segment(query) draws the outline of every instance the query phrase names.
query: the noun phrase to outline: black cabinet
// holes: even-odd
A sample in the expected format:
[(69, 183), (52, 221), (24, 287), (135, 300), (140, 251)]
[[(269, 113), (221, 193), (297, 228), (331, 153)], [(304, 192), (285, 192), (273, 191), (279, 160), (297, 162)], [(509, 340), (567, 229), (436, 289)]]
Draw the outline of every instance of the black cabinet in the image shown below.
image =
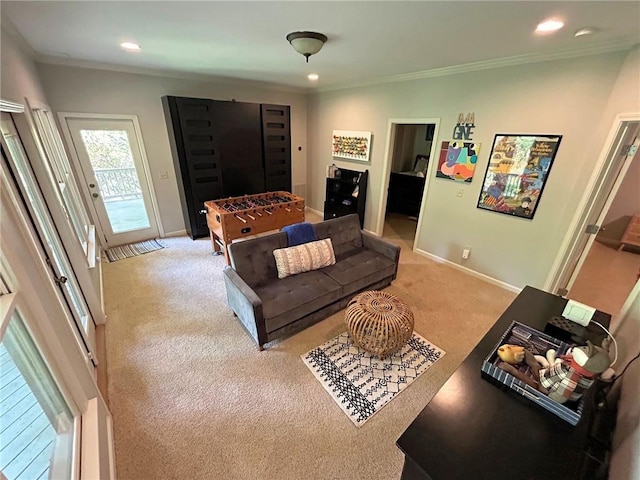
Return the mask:
[(325, 220), (355, 213), (359, 216), (361, 228), (363, 228), (368, 178), (368, 170), (362, 172), (344, 169), (338, 169), (336, 172), (336, 178), (326, 178), (326, 193), (324, 207), (324, 218)]
[(387, 211), (398, 213), (414, 217), (418, 217), (421, 205), (425, 182), (425, 177), (422, 177), (400, 173), (392, 172), (389, 185), (387, 205)]
[(282, 190), (291, 192), (290, 106), (285, 106), (169, 96), (162, 98), (186, 230), (192, 238), (207, 236), (209, 232), (203, 210), (205, 201), (228, 197)]

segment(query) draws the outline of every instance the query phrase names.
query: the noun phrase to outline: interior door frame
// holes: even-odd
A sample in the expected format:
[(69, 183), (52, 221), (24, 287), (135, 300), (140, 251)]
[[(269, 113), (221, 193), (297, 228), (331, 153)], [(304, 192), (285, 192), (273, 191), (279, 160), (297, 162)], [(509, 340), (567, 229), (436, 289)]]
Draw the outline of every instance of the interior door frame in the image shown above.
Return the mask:
[[(158, 207), (158, 203), (155, 191), (155, 187), (151, 173), (140, 127), (137, 115), (123, 114), (106, 114), (90, 113), (58, 112), (58, 116), (68, 151), (72, 160), (72, 166), (78, 182), (85, 197), (89, 199), (91, 194), (89, 191), (85, 181), (80, 181), (83, 177), (81, 163), (73, 144), (70, 128), (67, 122), (68, 119), (115, 120), (128, 120), (132, 122), (137, 141), (140, 149), (143, 171), (149, 186), (149, 191), (153, 215), (161, 238), (165, 236), (164, 229), (161, 220)], [(97, 235), (100, 243), (104, 250), (111, 247), (106, 243), (106, 237), (99, 221), (96, 209), (92, 202), (86, 202), (90, 214), (95, 225)]]
[(412, 125), (435, 124), (434, 139), (432, 142), (427, 173), (425, 177), (425, 186), (423, 192), (414, 241), (412, 250), (415, 251), (419, 242), (422, 229), (422, 223), (430, 179), (434, 168), (434, 160), (437, 150), (439, 129), (441, 118), (390, 118), (388, 121), (385, 155), (381, 172), (382, 177), (381, 182), (381, 192), (380, 201), (378, 207), (378, 219), (375, 232), (376, 235), (381, 237), (383, 233), (386, 207), (392, 164), (392, 160), (395, 146), (397, 129), (397, 125)]
[[(594, 207), (596, 199), (603, 189), (606, 181), (611, 173), (611, 167), (617, 158), (610, 154), (612, 148), (617, 148), (614, 144), (617, 135), (624, 122), (640, 122), (640, 112), (617, 114), (597, 160), (596, 165), (571, 223), (564, 238), (553, 265), (543, 287), (545, 291), (553, 292), (562, 287), (562, 280), (573, 270), (568, 280), (567, 287), (571, 287), (594, 240), (594, 234), (583, 247), (578, 263), (573, 267), (571, 261), (580, 250), (580, 238), (585, 234), (585, 230), (588, 224), (589, 214)], [(602, 219), (618, 191), (621, 182), (634, 157), (627, 157), (624, 162), (618, 174), (618, 178), (612, 187), (597, 218)]]

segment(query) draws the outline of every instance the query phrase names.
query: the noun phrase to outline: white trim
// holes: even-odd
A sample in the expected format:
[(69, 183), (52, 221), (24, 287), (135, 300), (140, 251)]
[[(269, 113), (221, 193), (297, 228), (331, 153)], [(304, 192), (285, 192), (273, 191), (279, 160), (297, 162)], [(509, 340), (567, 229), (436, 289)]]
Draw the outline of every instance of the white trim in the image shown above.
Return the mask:
[(25, 109), (24, 105), (14, 102), (10, 101), (0, 98), (0, 111), (10, 113), (23, 113)]
[(629, 295), (625, 301), (619, 312), (615, 315), (611, 323), (612, 328), (611, 329), (612, 333), (616, 334), (620, 329), (628, 315), (630, 314), (632, 305), (636, 302), (636, 300), (640, 295), (640, 278), (635, 284)]
[(187, 234), (186, 229), (182, 229), (184, 230), (178, 230), (170, 232), (164, 234), (161, 238), (175, 237), (184, 236)]
[(565, 272), (570, 267), (569, 263), (574, 253), (578, 239), (584, 233), (588, 215), (584, 214), (592, 208), (598, 187), (597, 183), (609, 165), (606, 161), (622, 122), (640, 121), (640, 112), (618, 114), (615, 119), (601, 150), (591, 176), (584, 189), (584, 193), (576, 209), (572, 220), (562, 242), (552, 266), (543, 286), (543, 290), (553, 292), (560, 287), (559, 283)]
[(522, 288), (517, 287), (484, 274), (455, 263), (448, 260), (425, 251), (416, 248), (413, 252), (424, 256), (438, 263), (445, 264), (449, 266), (462, 271), (472, 276), (476, 277), (514, 293), (521, 293)]
[(10, 293), (6, 294), (0, 295), (0, 342), (4, 337), (6, 329), (15, 309), (16, 299), (16, 293)]
[(312, 92), (314, 89), (310, 87), (299, 87), (239, 78), (226, 77), (173, 70), (120, 65), (114, 64), (61, 57), (50, 55), (39, 55), (35, 58), (38, 63), (67, 66), (86, 69), (103, 70), (111, 72), (115, 72), (166, 78), (194, 80), (211, 84), (215, 84), (234, 87), (243, 86), (250, 88), (257, 88), (265, 90), (298, 94), (304, 94)]
[(107, 430), (108, 450), (110, 469), (110, 480), (117, 480), (116, 471), (115, 450), (114, 448), (115, 442), (113, 430), (113, 420), (111, 414), (107, 418)]
[(87, 251), (87, 259), (89, 270), (95, 268), (96, 262), (96, 254), (97, 250), (96, 245), (96, 236), (95, 225), (92, 223), (89, 227)]
[(352, 82), (340, 85), (323, 87), (316, 90), (320, 92), (325, 92), (390, 83), (403, 82), (428, 78), (438, 77), (513, 66), (595, 55), (630, 49), (636, 44), (632, 41), (618, 39), (597, 46), (589, 45), (580, 45), (543, 52), (538, 52), (469, 63), (427, 70), (380, 77), (359, 82)]
[(425, 184), (422, 197), (420, 210), (413, 248), (415, 251), (419, 242), (429, 186), (429, 180), (432, 176), (436, 155), (437, 149), (439, 129), (441, 118), (435, 117), (433, 118), (389, 118), (388, 123), (385, 154), (381, 171), (381, 192), (377, 215), (377, 223), (375, 231), (377, 236), (382, 236), (383, 233), (386, 207), (392, 162), (393, 152), (395, 144), (396, 131), (397, 125), (412, 125), (435, 124), (435, 128), (433, 140), (431, 143), (431, 148), (427, 173), (425, 177)]
[(324, 213), (320, 211), (314, 209), (308, 206), (306, 206), (305, 209), (312, 213), (317, 215), (321, 217), (324, 217)]

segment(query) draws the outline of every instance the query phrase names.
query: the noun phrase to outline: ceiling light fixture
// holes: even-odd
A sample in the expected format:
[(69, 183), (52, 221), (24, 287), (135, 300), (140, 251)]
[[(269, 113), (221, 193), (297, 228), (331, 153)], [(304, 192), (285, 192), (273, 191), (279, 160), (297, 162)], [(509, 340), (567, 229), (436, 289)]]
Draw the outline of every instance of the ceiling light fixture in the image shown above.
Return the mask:
[(123, 48), (128, 51), (140, 51), (141, 49), (140, 45), (135, 43), (129, 42), (124, 42), (119, 45)]
[(577, 30), (574, 34), (575, 37), (578, 37), (595, 33), (598, 30), (594, 27), (585, 27)]
[(297, 52), (305, 56), (307, 64), (309, 56), (318, 53), (327, 40), (326, 36), (320, 33), (305, 31), (301, 31), (289, 33), (286, 37), (287, 40)]
[(315, 73), (312, 73), (308, 75), (308, 79), (312, 81), (317, 81), (319, 79), (319, 75)]
[(555, 31), (560, 29), (564, 26), (564, 22), (554, 19), (549, 19), (537, 25), (536, 32), (539, 33), (547, 33)]

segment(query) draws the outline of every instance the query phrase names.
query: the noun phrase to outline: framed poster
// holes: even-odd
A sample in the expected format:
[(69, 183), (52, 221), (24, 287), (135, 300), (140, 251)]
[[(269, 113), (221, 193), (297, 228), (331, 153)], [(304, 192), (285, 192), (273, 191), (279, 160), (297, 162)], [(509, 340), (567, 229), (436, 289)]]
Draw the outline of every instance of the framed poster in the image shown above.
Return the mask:
[(332, 156), (365, 162), (369, 162), (370, 156), (371, 132), (363, 131), (353, 131), (333, 130)]
[(494, 140), (477, 206), (479, 208), (529, 219), (533, 218), (562, 138), (562, 135), (496, 134)]

